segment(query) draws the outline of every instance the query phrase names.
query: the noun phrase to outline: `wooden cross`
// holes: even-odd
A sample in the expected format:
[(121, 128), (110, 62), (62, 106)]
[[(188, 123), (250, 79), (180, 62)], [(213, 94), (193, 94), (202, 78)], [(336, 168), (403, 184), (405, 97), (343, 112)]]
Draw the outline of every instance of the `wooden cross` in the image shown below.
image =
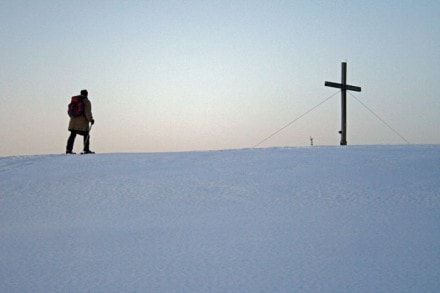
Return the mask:
[(349, 90), (360, 92), (361, 91), (361, 87), (354, 86), (346, 84), (347, 63), (342, 61), (341, 66), (341, 83), (328, 82), (328, 81), (325, 82), (325, 86), (333, 87), (341, 89), (341, 130), (338, 132), (341, 134), (341, 138), (340, 145), (347, 145), (346, 135), (347, 123), (347, 110), (346, 91)]

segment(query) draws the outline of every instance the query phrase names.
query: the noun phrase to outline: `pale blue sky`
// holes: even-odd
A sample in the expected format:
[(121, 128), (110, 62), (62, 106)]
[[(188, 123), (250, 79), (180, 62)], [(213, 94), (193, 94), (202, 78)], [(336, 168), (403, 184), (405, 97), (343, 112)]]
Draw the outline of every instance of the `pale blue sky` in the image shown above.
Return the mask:
[[(88, 88), (96, 123), (92, 131), (92, 149), (98, 152), (175, 151), (239, 148), (251, 147), (337, 91), (324, 86), (325, 80), (339, 82), (341, 62), (348, 62), (348, 83), (362, 87), (362, 93), (353, 93), (409, 141), (415, 144), (440, 144), (440, 90), (438, 86), (440, 74), (440, 1), (136, 1), (0, 1), (0, 137), (0, 156), (24, 154), (63, 153), (68, 135), (66, 109), (70, 97)], [(309, 137), (313, 135), (316, 145), (339, 145), (340, 113), (340, 97), (336, 96), (294, 124), (260, 146), (306, 146), (310, 144)], [(349, 95), (348, 106), (348, 144), (395, 144), (406, 143)], [(82, 141), (77, 138), (74, 150), (81, 151)]]

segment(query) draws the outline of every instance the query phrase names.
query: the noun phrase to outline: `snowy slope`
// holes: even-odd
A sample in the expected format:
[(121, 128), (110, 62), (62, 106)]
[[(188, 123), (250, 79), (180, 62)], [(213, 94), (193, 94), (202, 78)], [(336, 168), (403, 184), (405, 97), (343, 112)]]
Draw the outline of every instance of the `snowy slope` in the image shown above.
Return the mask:
[(105, 154), (82, 156), (49, 155), (0, 158), (0, 292), (432, 292), (440, 290), (440, 146), (351, 146), (342, 147), (281, 148), (179, 153)]

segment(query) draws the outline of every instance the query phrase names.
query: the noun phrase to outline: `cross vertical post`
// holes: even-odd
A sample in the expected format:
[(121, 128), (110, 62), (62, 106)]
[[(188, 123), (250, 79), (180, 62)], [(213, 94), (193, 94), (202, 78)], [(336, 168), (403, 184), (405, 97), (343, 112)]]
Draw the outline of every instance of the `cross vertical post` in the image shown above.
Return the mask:
[(341, 129), (339, 132), (341, 135), (340, 145), (347, 145), (347, 141), (346, 137), (347, 131), (347, 104), (346, 91), (349, 90), (360, 92), (362, 87), (353, 86), (351, 85), (347, 85), (347, 63), (342, 61), (341, 66), (341, 83), (328, 82), (328, 81), (325, 82), (325, 86), (333, 87), (341, 89)]
[(347, 66), (346, 62), (342, 62), (341, 65), (341, 86), (342, 84), (341, 91), (341, 131), (340, 129), (341, 136), (340, 145), (347, 145), (346, 133), (347, 129), (347, 110), (346, 89), (346, 74)]

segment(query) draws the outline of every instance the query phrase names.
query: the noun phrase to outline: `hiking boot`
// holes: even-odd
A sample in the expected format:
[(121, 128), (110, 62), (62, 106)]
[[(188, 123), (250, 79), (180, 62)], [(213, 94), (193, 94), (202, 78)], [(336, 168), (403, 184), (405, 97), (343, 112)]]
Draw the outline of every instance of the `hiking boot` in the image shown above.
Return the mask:
[(86, 150), (81, 153), (83, 154), (95, 154), (95, 152), (88, 150)]
[(66, 154), (76, 154), (76, 153), (68, 150), (67, 149)]

